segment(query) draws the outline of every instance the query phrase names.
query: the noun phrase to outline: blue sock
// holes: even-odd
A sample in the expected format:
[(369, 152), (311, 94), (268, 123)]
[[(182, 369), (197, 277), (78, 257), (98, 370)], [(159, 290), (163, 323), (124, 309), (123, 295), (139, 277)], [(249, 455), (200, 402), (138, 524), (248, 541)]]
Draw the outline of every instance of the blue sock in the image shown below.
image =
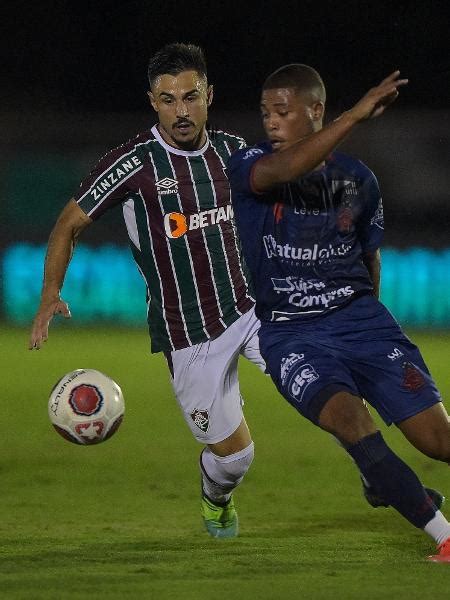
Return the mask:
[(423, 528), (435, 515), (437, 509), (425, 491), (421, 483), (415, 474), (386, 444), (380, 432), (362, 438), (358, 443), (346, 448), (363, 474), (379, 495), (416, 527)]

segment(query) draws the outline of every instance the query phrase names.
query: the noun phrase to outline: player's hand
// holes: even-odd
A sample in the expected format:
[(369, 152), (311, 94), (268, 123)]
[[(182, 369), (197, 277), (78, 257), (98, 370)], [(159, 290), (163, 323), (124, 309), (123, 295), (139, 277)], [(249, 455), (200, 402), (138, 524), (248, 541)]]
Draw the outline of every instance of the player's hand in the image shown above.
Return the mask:
[(379, 85), (369, 90), (357, 104), (349, 111), (354, 118), (359, 121), (377, 117), (382, 114), (389, 105), (396, 100), (399, 94), (398, 88), (402, 87), (408, 83), (408, 79), (399, 79), (400, 71), (397, 70), (384, 79)]
[(43, 342), (47, 341), (48, 337), (48, 331), (49, 325), (54, 315), (61, 315), (66, 318), (70, 318), (71, 314), (68, 306), (66, 302), (59, 298), (50, 300), (42, 301), (34, 320), (29, 342), (29, 349), (31, 350), (36, 349), (37, 350), (41, 348)]

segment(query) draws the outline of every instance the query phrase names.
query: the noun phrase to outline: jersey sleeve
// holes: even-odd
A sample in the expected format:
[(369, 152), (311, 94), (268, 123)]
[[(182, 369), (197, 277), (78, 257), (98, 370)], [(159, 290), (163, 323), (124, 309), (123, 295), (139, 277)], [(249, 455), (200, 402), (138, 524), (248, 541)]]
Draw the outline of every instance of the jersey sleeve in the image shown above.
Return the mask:
[(370, 171), (370, 175), (364, 180), (361, 192), (364, 195), (365, 205), (359, 227), (359, 238), (363, 253), (373, 253), (381, 246), (384, 235), (384, 229), (383, 206), (381, 195), (377, 180), (374, 174)]
[(255, 163), (263, 156), (267, 153), (264, 149), (257, 147), (253, 147), (249, 148), (245, 148), (234, 153), (230, 158), (228, 162), (227, 172), (231, 187), (234, 192), (245, 194), (253, 194), (255, 193), (252, 187), (252, 170)]
[(142, 159), (136, 152), (135, 146), (130, 149), (124, 145), (109, 152), (100, 160), (92, 171), (82, 182), (74, 197), (80, 207), (91, 219), (96, 220), (109, 209), (122, 202), (130, 190), (129, 185), (130, 178), (143, 167)]

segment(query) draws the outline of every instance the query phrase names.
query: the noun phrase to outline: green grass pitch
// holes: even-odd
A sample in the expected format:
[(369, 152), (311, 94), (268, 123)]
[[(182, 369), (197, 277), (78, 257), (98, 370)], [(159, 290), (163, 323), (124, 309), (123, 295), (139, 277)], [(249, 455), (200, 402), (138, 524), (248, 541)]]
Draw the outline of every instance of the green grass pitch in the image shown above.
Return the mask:
[[(47, 344), (39, 353), (26, 350), (28, 331), (1, 326), (0, 338), (1, 382), (0, 452), (0, 598), (11, 599), (193, 599), (291, 599), (415, 599), (448, 597), (450, 586), (450, 565), (430, 564), (423, 559), (434, 550), (433, 540), (407, 523), (391, 509), (371, 509), (363, 500), (356, 470), (343, 450), (328, 436), (300, 417), (277, 393), (270, 380), (242, 360), (241, 389), (246, 401), (245, 413), (255, 441), (256, 457), (251, 470), (236, 495), (242, 533), (237, 539), (219, 541), (208, 538), (200, 522), (197, 458), (200, 448), (189, 433), (173, 398), (163, 357), (150, 355), (146, 330), (78, 328), (75, 322), (54, 326)], [(115, 378), (122, 386), (126, 402), (126, 417), (120, 430), (110, 441), (95, 447), (79, 447), (65, 441), (52, 430), (47, 417), (47, 399), (52, 386), (65, 372), (82, 367), (98, 368)], [(386, 438), (428, 485), (439, 488), (448, 498), (445, 511), (450, 516), (450, 469), (423, 456), (407, 444), (395, 429), (380, 425)], [(411, 333), (411, 337), (418, 343), (445, 398), (449, 398), (448, 358), (450, 354), (450, 334)]]

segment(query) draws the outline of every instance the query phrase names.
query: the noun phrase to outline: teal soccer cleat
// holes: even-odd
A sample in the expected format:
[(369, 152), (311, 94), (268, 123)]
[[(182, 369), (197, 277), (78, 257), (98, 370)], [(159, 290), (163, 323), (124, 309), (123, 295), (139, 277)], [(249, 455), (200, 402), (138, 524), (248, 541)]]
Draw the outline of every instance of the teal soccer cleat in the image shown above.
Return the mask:
[(213, 503), (203, 492), (201, 502), (201, 513), (206, 529), (211, 537), (218, 538), (231, 538), (238, 536), (238, 516), (234, 506), (233, 498), (231, 497), (227, 503), (221, 505)]

